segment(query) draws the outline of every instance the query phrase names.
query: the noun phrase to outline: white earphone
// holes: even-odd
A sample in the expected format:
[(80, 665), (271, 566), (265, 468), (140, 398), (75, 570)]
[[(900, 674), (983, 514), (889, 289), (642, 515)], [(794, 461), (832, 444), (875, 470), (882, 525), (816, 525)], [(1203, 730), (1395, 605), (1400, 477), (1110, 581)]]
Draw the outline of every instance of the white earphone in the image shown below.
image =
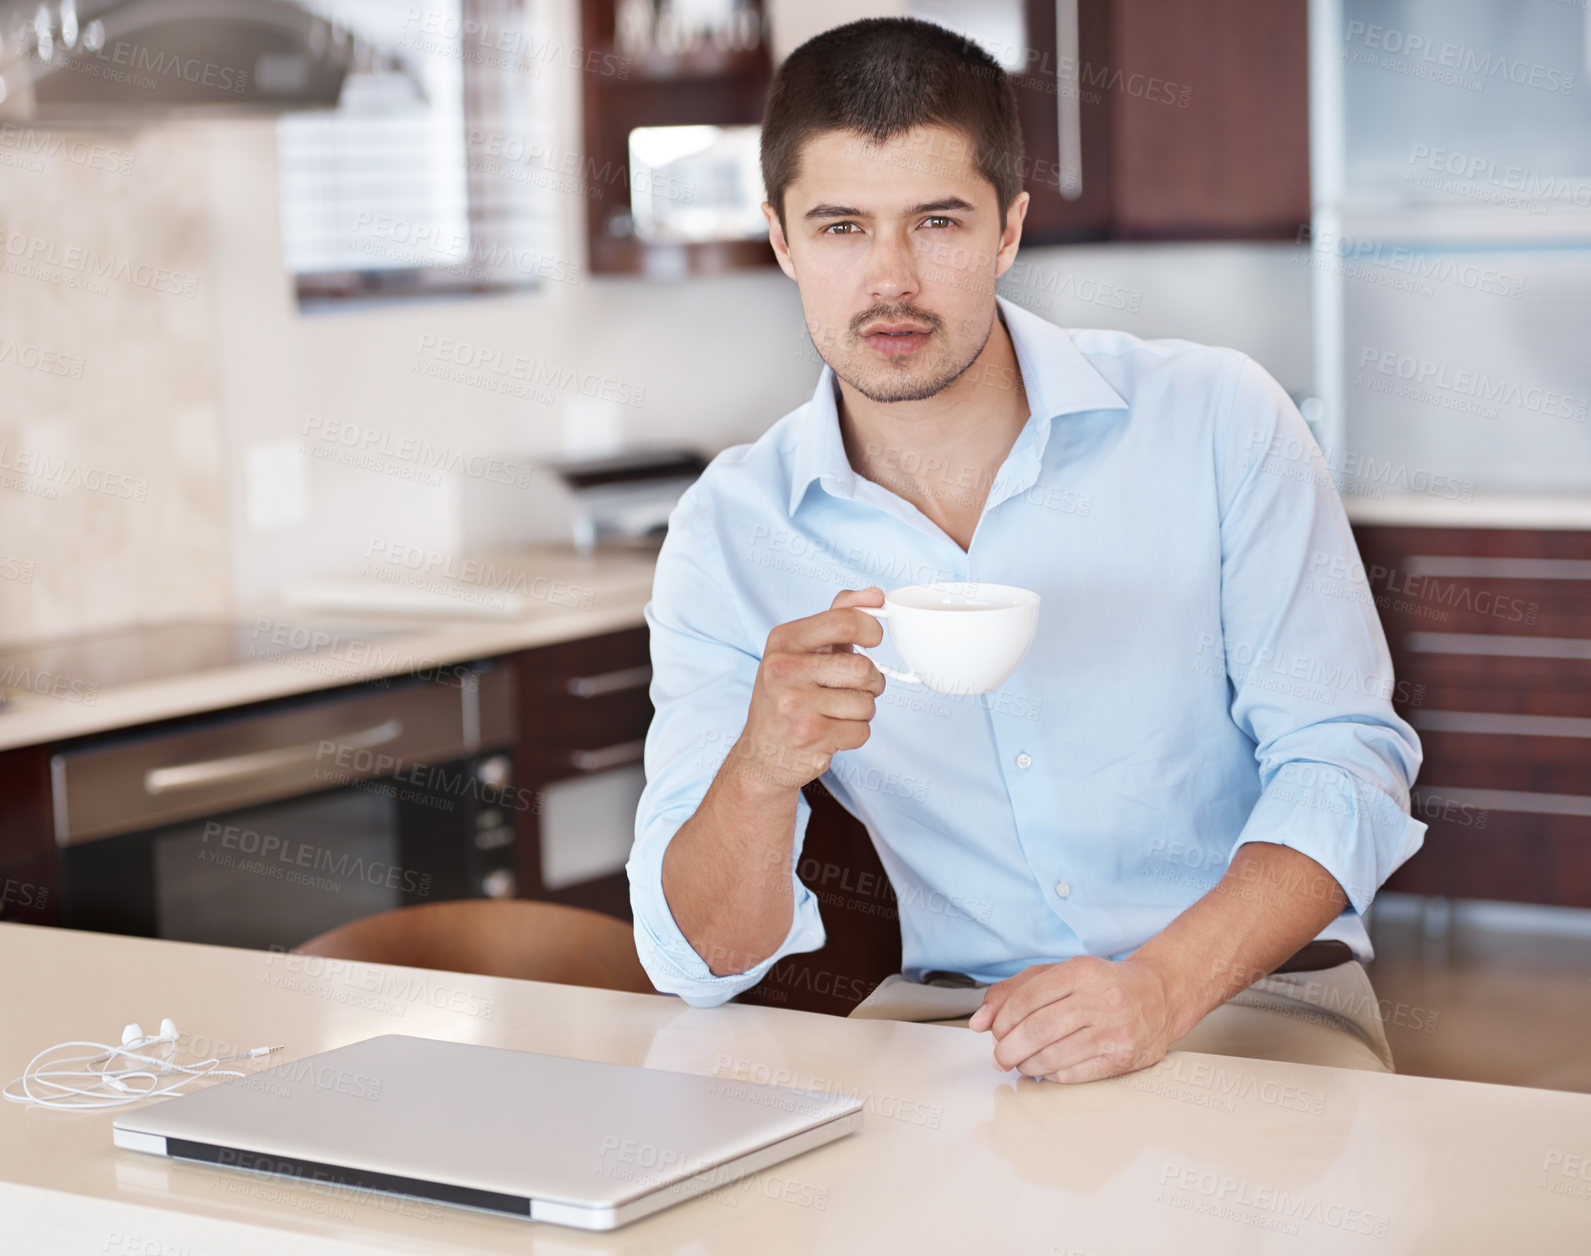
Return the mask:
[[(147, 1035), (137, 1022), (125, 1025), (119, 1047), (90, 1041), (65, 1041), (38, 1053), (29, 1063), (23, 1075), (7, 1085), (1, 1093), (9, 1101), (68, 1110), (116, 1107), (148, 1098), (177, 1094), (188, 1082), (207, 1077), (244, 1077), (243, 1072), (215, 1067), (223, 1060), (257, 1058), (281, 1049), (279, 1044), (183, 1064), (173, 1058), (179, 1032), (171, 1018), (162, 1018), (159, 1034)], [(66, 1057), (40, 1063), (53, 1053), (72, 1047), (93, 1047), (99, 1054)], [(178, 1073), (177, 1079), (162, 1085), (160, 1077)], [(146, 1054), (150, 1046), (162, 1053)], [(147, 1086), (129, 1084), (147, 1080)], [(21, 1093), (12, 1093), (20, 1083)]]

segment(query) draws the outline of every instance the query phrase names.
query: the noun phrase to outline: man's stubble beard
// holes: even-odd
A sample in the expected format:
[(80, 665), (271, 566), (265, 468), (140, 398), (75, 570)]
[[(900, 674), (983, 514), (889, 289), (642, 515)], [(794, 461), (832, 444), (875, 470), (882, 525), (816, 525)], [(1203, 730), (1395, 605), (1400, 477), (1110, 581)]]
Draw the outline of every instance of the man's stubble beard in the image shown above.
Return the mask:
[(951, 367), (925, 381), (915, 382), (905, 378), (895, 382), (888, 379), (870, 383), (859, 379), (854, 371), (843, 369), (833, 361), (825, 360), (840, 380), (874, 403), (890, 403), (923, 400), (933, 397), (947, 388), (968, 371), (985, 349), (994, 326), (994, 314), (981, 341), (960, 365)]

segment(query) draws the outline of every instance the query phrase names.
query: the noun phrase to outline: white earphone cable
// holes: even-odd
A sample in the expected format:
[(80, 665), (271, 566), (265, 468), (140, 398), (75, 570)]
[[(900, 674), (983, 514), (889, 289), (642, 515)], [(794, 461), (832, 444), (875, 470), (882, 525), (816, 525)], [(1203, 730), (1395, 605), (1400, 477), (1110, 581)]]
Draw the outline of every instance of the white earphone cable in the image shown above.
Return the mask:
[[(62, 1042), (41, 1051), (30, 1060), (22, 1076), (14, 1079), (0, 1092), (7, 1101), (68, 1110), (109, 1108), (180, 1093), (183, 1087), (201, 1078), (249, 1076), (242, 1071), (217, 1067), (222, 1061), (263, 1057), (282, 1048), (279, 1044), (183, 1064), (172, 1058), (177, 1038), (175, 1026), (163, 1021), (163, 1034), (144, 1036), (136, 1025), (129, 1026), (120, 1046), (84, 1040)], [(41, 1061), (64, 1049), (90, 1047), (95, 1053)], [(168, 1042), (172, 1048), (164, 1055), (144, 1054), (145, 1047)], [(117, 1059), (129, 1062), (134, 1067), (112, 1070)], [(176, 1074), (176, 1078), (162, 1085), (161, 1077)], [(132, 1084), (147, 1081), (147, 1087)]]

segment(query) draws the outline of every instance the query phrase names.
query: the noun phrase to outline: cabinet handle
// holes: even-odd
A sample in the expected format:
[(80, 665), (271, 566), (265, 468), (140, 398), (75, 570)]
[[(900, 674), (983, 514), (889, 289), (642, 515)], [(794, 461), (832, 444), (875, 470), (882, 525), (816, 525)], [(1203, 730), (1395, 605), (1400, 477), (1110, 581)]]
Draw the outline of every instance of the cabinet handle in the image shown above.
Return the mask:
[[(251, 779), (314, 760), (323, 742), (319, 740), (297, 745), (148, 770), (143, 776), (146, 793), (153, 795), (217, 784)], [(380, 724), (357, 732), (326, 738), (346, 747), (367, 748), (391, 742), (402, 735), (403, 725), (398, 719), (390, 719)]]
[(1591, 581), (1591, 560), (1572, 559), (1450, 556), (1446, 555), (1410, 555), (1404, 560), (1410, 575), (1455, 578), (1494, 578), (1498, 579)]
[(1409, 721), (1415, 727), (1424, 731), (1510, 736), (1527, 736), (1569, 738), (1591, 738), (1591, 719), (1585, 718), (1420, 709), (1410, 713)]
[(1466, 804), (1484, 811), (1586, 817), (1591, 818), (1591, 796), (1552, 794), (1540, 792), (1423, 785), (1413, 791), (1416, 811), (1423, 815), (1423, 801), (1428, 798), (1446, 803)]
[(1524, 657), (1587, 660), (1591, 658), (1591, 639), (1534, 637), (1515, 634), (1470, 634), (1439, 632), (1409, 632), (1403, 638), (1404, 648), (1415, 653), (1453, 654), (1501, 657)]
[[(1083, 190), (1081, 127), (1081, 78), (1079, 20), (1077, 0), (1056, 0), (1057, 55), (1058, 145), (1059, 192), (1062, 198), (1072, 202), (1081, 198)], [(1077, 77), (1068, 93), (1064, 78), (1064, 66), (1071, 64)]]
[(582, 772), (594, 772), (643, 760), (645, 743), (644, 738), (594, 750), (578, 750), (570, 753), (570, 762), (575, 769)]
[(651, 681), (652, 669), (649, 663), (590, 676), (570, 677), (566, 683), (567, 692), (577, 697), (587, 698), (644, 687)]

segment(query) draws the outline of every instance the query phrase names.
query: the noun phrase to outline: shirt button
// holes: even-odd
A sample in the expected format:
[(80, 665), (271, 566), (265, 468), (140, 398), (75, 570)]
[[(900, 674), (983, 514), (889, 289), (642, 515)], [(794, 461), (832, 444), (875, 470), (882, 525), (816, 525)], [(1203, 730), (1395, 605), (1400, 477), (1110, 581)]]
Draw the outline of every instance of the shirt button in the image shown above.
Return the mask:
[(1071, 885), (1063, 881), (1056, 884), (1055, 891), (1058, 897), (1065, 899), (1069, 897)]
[(1020, 768), (1025, 769), (1031, 766), (1032, 758), (1028, 753), (1022, 752), (1017, 755), (1015, 761), (1016, 765)]

